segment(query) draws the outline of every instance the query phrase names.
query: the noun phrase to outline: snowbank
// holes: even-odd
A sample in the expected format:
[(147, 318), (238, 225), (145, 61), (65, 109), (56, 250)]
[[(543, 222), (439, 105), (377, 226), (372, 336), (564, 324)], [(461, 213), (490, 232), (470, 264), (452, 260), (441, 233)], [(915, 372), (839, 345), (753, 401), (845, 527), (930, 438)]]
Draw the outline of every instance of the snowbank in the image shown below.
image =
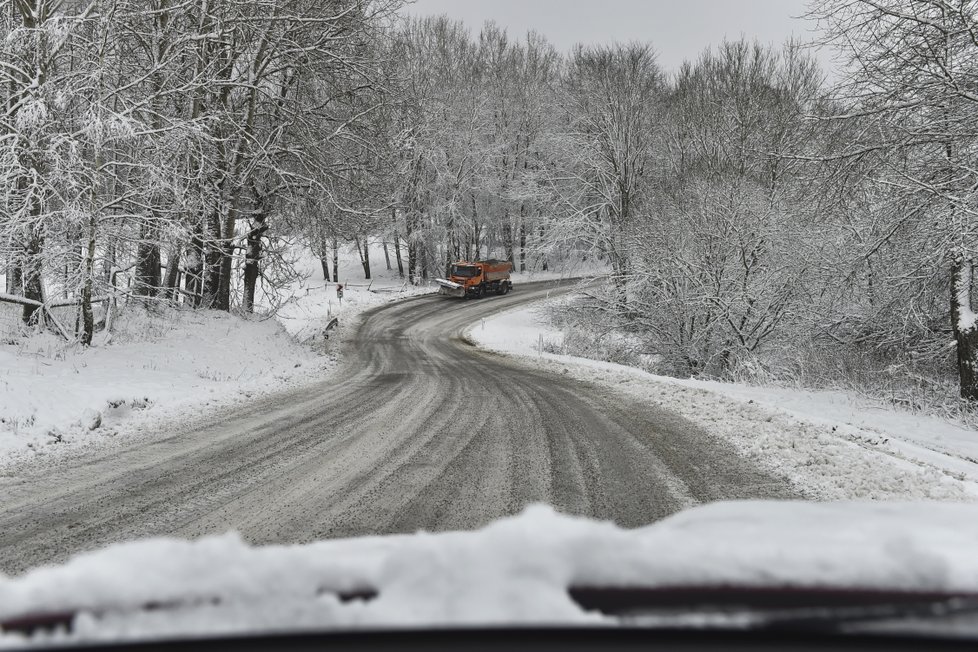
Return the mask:
[(121, 316), (111, 336), (99, 334), (90, 349), (67, 344), (53, 336), (41, 335), (29, 338), (16, 345), (0, 345), (0, 461), (42, 454), (80, 444), (103, 442), (124, 431), (161, 428), (160, 422), (192, 417), (217, 404), (244, 400), (254, 395), (279, 390), (296, 383), (313, 381), (336, 363), (330, 356), (314, 352), (296, 342), (273, 320), (248, 320), (218, 312), (169, 310), (156, 313), (135, 308)]
[(899, 499), (914, 498), (975, 500), (978, 496), (978, 433), (944, 420), (882, 408), (842, 392), (824, 392), (669, 378), (621, 365), (547, 353), (548, 344), (561, 344), (562, 332), (549, 325), (544, 306), (515, 310), (474, 325), (468, 332), (470, 338), (484, 348), (533, 359), (535, 365), (546, 365), (584, 380), (603, 383), (633, 396), (673, 411), (733, 443), (741, 451), (766, 468), (786, 478), (807, 495), (821, 499)]
[[(55, 638), (84, 641), (315, 628), (553, 623), (607, 624), (611, 618), (584, 610), (569, 596), (568, 587), (817, 587), (931, 591), (978, 591), (978, 505), (754, 502), (717, 503), (689, 510), (632, 532), (607, 523), (559, 515), (546, 506), (532, 506), (519, 516), (500, 520), (479, 531), (334, 540), (298, 546), (253, 548), (233, 534), (190, 542), (162, 539), (120, 544), (79, 556), (60, 567), (41, 567), (17, 578), (0, 579), (0, 622), (61, 613), (74, 614), (72, 633), (55, 634)], [(7, 634), (0, 643), (26, 643), (19, 635)], [(343, 601), (339, 596), (352, 593), (372, 597)]]

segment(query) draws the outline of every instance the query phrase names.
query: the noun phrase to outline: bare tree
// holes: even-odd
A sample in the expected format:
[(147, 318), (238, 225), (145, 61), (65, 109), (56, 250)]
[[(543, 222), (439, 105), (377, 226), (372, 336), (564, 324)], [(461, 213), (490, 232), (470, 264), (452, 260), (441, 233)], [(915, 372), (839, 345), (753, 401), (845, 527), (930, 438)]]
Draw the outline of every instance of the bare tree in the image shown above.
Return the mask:
[(901, 209), (896, 223), (912, 220), (925, 234), (926, 248), (913, 253), (922, 259), (929, 257), (943, 261), (950, 297), (949, 306), (950, 324), (956, 344), (960, 395), (968, 400), (978, 400), (978, 319), (973, 309), (977, 172), (973, 164), (978, 136), (978, 11), (974, 2), (942, 0), (827, 0), (814, 3), (813, 13), (829, 31), (829, 41), (848, 57), (847, 75), (840, 86), (838, 101), (845, 108), (833, 117), (862, 125), (860, 135), (837, 156), (854, 162), (873, 156), (881, 162), (873, 179)]
[(597, 233), (611, 262), (617, 304), (622, 308), (627, 305), (627, 281), (631, 273), (629, 246), (633, 225), (649, 196), (650, 186), (648, 180), (653, 162), (653, 151), (658, 133), (665, 80), (655, 60), (654, 51), (647, 45), (633, 44), (591, 48), (578, 47), (570, 58), (566, 74), (567, 95), (575, 112), (570, 117), (573, 138), (570, 142), (571, 154), (578, 153), (575, 163), (575, 184), (580, 186), (579, 196), (572, 200), (585, 224), (601, 225)]

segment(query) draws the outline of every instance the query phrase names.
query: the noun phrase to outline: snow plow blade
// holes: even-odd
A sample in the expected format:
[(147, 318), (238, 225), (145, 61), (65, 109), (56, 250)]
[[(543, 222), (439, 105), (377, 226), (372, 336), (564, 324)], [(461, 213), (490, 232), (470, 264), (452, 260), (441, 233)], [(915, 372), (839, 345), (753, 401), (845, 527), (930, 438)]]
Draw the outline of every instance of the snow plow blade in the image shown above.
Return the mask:
[(465, 288), (463, 285), (444, 279), (439, 278), (434, 280), (439, 284), (439, 295), (448, 296), (460, 298), (465, 296)]

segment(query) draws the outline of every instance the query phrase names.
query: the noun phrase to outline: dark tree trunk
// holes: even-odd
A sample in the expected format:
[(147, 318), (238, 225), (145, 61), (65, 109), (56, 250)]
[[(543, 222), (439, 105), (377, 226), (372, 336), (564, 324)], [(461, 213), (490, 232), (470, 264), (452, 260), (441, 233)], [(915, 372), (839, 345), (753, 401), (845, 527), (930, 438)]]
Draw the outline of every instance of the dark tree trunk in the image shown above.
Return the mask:
[[(549, 260), (545, 254), (542, 259), (541, 267), (542, 271), (549, 271)], [(545, 234), (545, 230), (544, 226), (539, 226), (539, 236), (541, 241), (543, 241)]]
[(525, 223), (521, 218), (519, 238), (519, 258), (520, 262), (519, 267), (520, 272), (526, 272), (526, 232)]
[[(24, 262), (22, 272), (23, 294), (25, 298), (40, 302), (44, 300), (41, 255), (43, 250), (44, 238), (42, 233), (32, 233), (28, 240), (25, 250)], [(24, 306), (23, 313), (23, 321), (28, 324), (33, 320), (38, 309), (36, 306)]]
[(477, 205), (475, 195), (474, 193), (470, 193), (470, 198), (472, 214), (473, 233), (474, 259), (478, 261), (481, 257), (481, 230), (477, 218)]
[[(88, 239), (84, 263), (84, 282), (82, 286), (81, 318), (82, 322), (82, 331), (81, 344), (88, 347), (91, 343), (94, 335), (94, 319), (91, 301), (92, 301), (95, 269), (94, 264), (96, 249), (97, 219), (93, 211), (89, 217), (89, 224)], [(160, 265), (157, 264), (157, 272)]]
[(231, 278), (233, 270), (233, 243), (229, 240), (222, 245), (221, 250), (221, 256), (219, 268), (219, 277), (218, 290), (212, 307), (217, 310), (226, 311), (230, 311), (231, 301)]
[(961, 397), (970, 401), (978, 401), (978, 375), (975, 370), (978, 365), (978, 327), (973, 316), (970, 296), (973, 279), (973, 260), (959, 260), (954, 263), (952, 270), (951, 299), (951, 308), (952, 328), (957, 350), (957, 364)]
[(320, 261), (325, 282), (330, 282), (329, 259), (328, 253), (329, 249), (329, 243), (325, 235), (326, 234), (320, 234), (319, 239), (318, 255)]
[(400, 278), (404, 278), (404, 269), (399, 240), (400, 240), (397, 227), (396, 209), (392, 209), (392, 221), (394, 225), (393, 244)]
[(238, 207), (239, 198), (235, 196), (231, 201), (222, 226), (222, 234), (220, 272), (218, 290), (213, 307), (218, 310), (230, 311), (231, 305), (231, 280), (233, 271), (234, 251), (234, 243), (237, 220), (239, 212)]
[(259, 214), (254, 219), (252, 226), (247, 236), (247, 247), (244, 271), (244, 301), (243, 305), (246, 312), (253, 312), (257, 281), (259, 277), (262, 246), (262, 237), (268, 228), (265, 215)]
[(173, 246), (168, 257), (165, 277), (163, 282), (164, 292), (164, 298), (172, 300), (177, 299), (177, 292), (180, 282), (180, 261), (181, 253), (180, 244), (176, 242)]
[(150, 297), (156, 296), (161, 285), (161, 257), (158, 239), (158, 229), (150, 223), (143, 223), (141, 230), (140, 242), (137, 247), (137, 260), (134, 283), (134, 292), (137, 296)]
[(369, 246), (366, 236), (364, 239), (362, 248), (359, 237), (355, 237), (355, 242), (360, 260), (363, 269), (365, 280), (371, 280), (371, 272), (369, 254)]
[(363, 255), (363, 265), (365, 277), (366, 281), (371, 279), (371, 270), (369, 250), (369, 246), (366, 236), (364, 240)]
[(339, 248), (338, 241), (335, 237), (332, 241), (333, 272), (333, 282), (339, 283), (340, 279), (338, 271)]
[(8, 266), (6, 273), (6, 292), (15, 295), (23, 295), (23, 279), (22, 270), (19, 264), (13, 263)]
[(110, 283), (113, 271), (117, 263), (117, 244), (115, 238), (109, 238), (107, 244), (102, 264), (102, 276), (105, 283)]
[(413, 230), (411, 224), (410, 217), (406, 222), (407, 249), (408, 263), (408, 276), (409, 282), (413, 285), (417, 285), (417, 272), (418, 250), (416, 240), (413, 236)]
[(408, 261), (408, 279), (412, 285), (418, 285), (418, 257), (419, 253), (417, 243), (410, 241), (409, 240), (407, 249)]
[(185, 283), (185, 288), (195, 308), (202, 306), (203, 294), (204, 263), (205, 247), (202, 237), (202, 227), (198, 226), (191, 238), (190, 255), (191, 262), (186, 266)]
[(392, 268), (387, 241), (386, 239), (382, 241), (382, 245), (385, 261), (386, 267), (387, 272), (393, 269)]
[(399, 241), (400, 240), (399, 236), (395, 233), (393, 242), (393, 246), (395, 254), (395, 257), (400, 278), (404, 278), (405, 274), (404, 265), (402, 257), (400, 244)]
[(506, 258), (511, 264), (515, 264), (514, 253), (514, 246), (512, 225), (510, 221), (509, 207), (508, 204), (504, 214), (503, 225), (503, 242), (505, 250), (505, 254)]
[(215, 210), (208, 217), (206, 227), (205, 251), (204, 262), (205, 267), (201, 305), (206, 308), (216, 308), (216, 303), (221, 281), (221, 265), (223, 258), (223, 251), (221, 247), (221, 221), (220, 214)]

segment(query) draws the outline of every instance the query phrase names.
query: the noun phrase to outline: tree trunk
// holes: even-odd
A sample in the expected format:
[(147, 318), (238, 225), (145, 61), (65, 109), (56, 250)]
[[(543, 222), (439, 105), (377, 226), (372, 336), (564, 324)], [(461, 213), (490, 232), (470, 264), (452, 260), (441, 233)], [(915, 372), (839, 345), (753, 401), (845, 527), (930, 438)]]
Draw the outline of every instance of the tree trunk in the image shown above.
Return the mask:
[(180, 266), (181, 249), (179, 243), (174, 243), (168, 257), (165, 277), (163, 283), (164, 290), (163, 297), (169, 300), (176, 300), (180, 281)]
[(475, 195), (474, 193), (470, 193), (473, 227), (473, 233), (474, 255), (475, 260), (479, 260), (481, 257), (481, 230), (477, 218), (477, 205)]
[(442, 274), (447, 277), (449, 275), (449, 271), (453, 262), (458, 260), (461, 258), (457, 253), (454, 257), (454, 261), (451, 251), (451, 247), (450, 243), (446, 243), (445, 248), (444, 255), (444, 266)]
[(392, 268), (387, 241), (385, 238), (382, 242), (382, 247), (385, 259), (386, 269), (388, 271), (392, 270)]
[(332, 244), (333, 270), (333, 282), (339, 283), (340, 280), (338, 270), (339, 248), (337, 239), (333, 237)]
[(230, 310), (231, 302), (230, 298), (231, 294), (231, 278), (233, 270), (233, 259), (234, 247), (232, 239), (228, 237), (221, 247), (221, 255), (219, 269), (219, 279), (217, 291), (212, 307), (217, 310), (226, 311)]
[(201, 305), (206, 308), (215, 308), (218, 293), (221, 280), (221, 265), (223, 257), (223, 252), (220, 245), (221, 235), (221, 220), (219, 212), (215, 209), (207, 218), (205, 227), (206, 233), (204, 242), (205, 252), (204, 258), (203, 285)]
[(508, 203), (504, 213), (503, 224), (503, 243), (505, 250), (505, 254), (506, 258), (512, 265), (515, 264), (514, 253), (513, 231), (510, 219), (509, 207)]
[[(24, 264), (22, 271), (23, 294), (25, 298), (40, 302), (44, 301), (41, 255), (43, 248), (44, 238), (42, 233), (32, 233), (29, 238), (25, 249)], [(28, 324), (33, 320), (38, 309), (36, 306), (23, 306), (23, 321)]]
[(368, 239), (365, 235), (362, 248), (359, 237), (355, 237), (355, 242), (360, 260), (363, 269), (365, 280), (371, 280), (371, 274), (369, 254), (369, 246)]
[(191, 239), (189, 261), (186, 268), (185, 281), (185, 288), (195, 308), (201, 307), (203, 297), (203, 284), (205, 247), (202, 236), (202, 225), (198, 225)]
[(394, 225), (393, 244), (400, 278), (404, 279), (404, 268), (401, 253), (399, 241), (400, 240), (397, 227), (396, 209), (392, 209), (392, 221)]
[(411, 226), (410, 219), (406, 220), (407, 226), (407, 245), (408, 267), (408, 276), (409, 282), (413, 285), (417, 285), (417, 270), (418, 248)]
[(153, 224), (147, 222), (142, 225), (140, 241), (137, 247), (137, 261), (135, 275), (134, 292), (137, 296), (150, 297), (156, 296), (161, 286), (161, 257), (157, 229)]
[(253, 312), (257, 281), (259, 277), (261, 253), (262, 238), (268, 227), (265, 214), (257, 214), (247, 236), (247, 247), (244, 270), (244, 293), (243, 306), (245, 311), (249, 313)]
[(22, 270), (19, 264), (15, 263), (11, 263), (7, 268), (6, 277), (6, 292), (15, 295), (23, 295), (23, 279)]
[(235, 231), (237, 222), (239, 197), (235, 194), (229, 203), (228, 212), (224, 219), (221, 232), (222, 233), (220, 271), (218, 290), (213, 307), (218, 310), (225, 311), (230, 311), (231, 305), (231, 280), (233, 272)]
[(405, 275), (404, 266), (401, 251), (399, 240), (401, 239), (399, 237), (395, 232), (393, 242), (393, 246), (395, 254), (395, 258), (399, 274), (399, 277), (403, 279)]
[(953, 333), (957, 350), (957, 364), (961, 397), (970, 401), (978, 401), (978, 376), (976, 376), (976, 366), (978, 362), (978, 318), (972, 311), (971, 294), (973, 283), (973, 269), (974, 261), (969, 259), (960, 259), (954, 263), (952, 271), (951, 312)]
[(330, 282), (329, 259), (328, 253), (329, 249), (329, 242), (326, 237), (325, 233), (321, 232), (318, 237), (318, 254), (325, 282)]
[(521, 272), (526, 272), (526, 233), (525, 222), (521, 219), (520, 225), (519, 242), (520, 253), (519, 254), (520, 263), (519, 267)]
[[(115, 238), (108, 238), (102, 263), (102, 276), (105, 283), (110, 283), (113, 271), (117, 264), (117, 243)], [(113, 224), (110, 224), (106, 230), (110, 232), (114, 229)]]
[[(81, 306), (82, 330), (81, 343), (85, 346), (90, 346), (94, 333), (94, 320), (91, 300), (93, 295), (94, 265), (96, 250), (97, 218), (93, 210), (89, 217), (88, 239), (84, 262), (84, 280), (82, 288)], [(157, 260), (157, 273), (160, 268)]]
[(366, 281), (371, 279), (371, 271), (368, 239), (365, 237), (364, 241), (363, 254), (363, 264), (365, 276)]

